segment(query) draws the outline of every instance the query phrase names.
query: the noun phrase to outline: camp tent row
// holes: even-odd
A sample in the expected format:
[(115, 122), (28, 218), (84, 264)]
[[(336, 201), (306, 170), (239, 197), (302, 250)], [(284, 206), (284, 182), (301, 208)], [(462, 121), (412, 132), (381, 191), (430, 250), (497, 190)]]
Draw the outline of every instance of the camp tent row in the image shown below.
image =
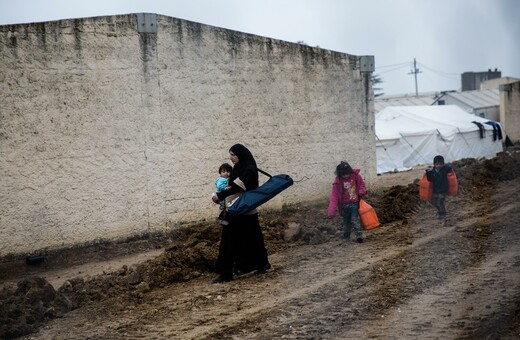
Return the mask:
[(375, 118), (377, 173), (408, 170), (414, 166), (421, 164), (432, 164), (434, 156), (439, 154), (444, 156), (446, 162), (468, 158), (490, 158), (503, 151), (502, 140), (502, 128), (499, 123), (470, 114), (459, 107), (454, 105), (443, 105), (441, 106), (406, 106), (388, 107), (377, 113)]

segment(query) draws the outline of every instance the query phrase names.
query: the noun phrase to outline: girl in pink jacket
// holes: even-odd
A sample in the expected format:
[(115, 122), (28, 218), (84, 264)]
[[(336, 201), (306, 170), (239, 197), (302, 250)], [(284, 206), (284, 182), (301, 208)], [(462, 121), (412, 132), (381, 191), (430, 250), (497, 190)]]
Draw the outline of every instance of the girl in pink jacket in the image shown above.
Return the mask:
[(343, 244), (349, 244), (352, 226), (354, 229), (357, 243), (362, 243), (363, 239), (361, 225), (358, 211), (359, 207), (359, 200), (366, 195), (366, 191), (365, 184), (360, 174), (360, 169), (354, 169), (346, 162), (341, 162), (336, 169), (336, 176), (332, 186), (328, 214), (329, 218), (333, 218), (337, 209), (339, 213), (343, 218)]

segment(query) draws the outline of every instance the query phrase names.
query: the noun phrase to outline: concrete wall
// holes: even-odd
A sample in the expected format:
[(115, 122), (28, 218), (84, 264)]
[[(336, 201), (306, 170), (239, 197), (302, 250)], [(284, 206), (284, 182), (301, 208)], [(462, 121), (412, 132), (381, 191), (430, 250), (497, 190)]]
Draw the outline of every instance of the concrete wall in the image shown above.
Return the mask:
[(369, 74), (359, 72), (359, 57), (214, 27), (158, 15), (155, 23), (156, 33), (137, 32), (137, 15), (125, 15), (18, 25), (0, 26), (0, 184), (0, 256), (28, 253), (169, 230), (180, 223), (216, 217), (218, 208), (210, 200), (219, 164), (228, 161), (228, 148), (238, 141), (248, 146), (255, 156), (260, 168), (272, 173), (288, 173), (296, 180), (307, 177), (270, 202), (264, 209), (279, 207), (283, 204), (321, 199), (328, 196), (335, 166), (341, 160), (348, 160), (355, 167), (360, 167), (369, 187), (376, 181), (376, 170), (373, 101)]
[(517, 82), (501, 86), (500, 93), (500, 121), (507, 134), (512, 142), (520, 142), (520, 81)]
[(498, 89), (500, 85), (505, 84), (513, 83), (519, 81), (520, 81), (520, 79), (512, 77), (502, 77), (500, 78), (492, 79), (482, 82), (480, 88), (481, 90), (492, 89)]

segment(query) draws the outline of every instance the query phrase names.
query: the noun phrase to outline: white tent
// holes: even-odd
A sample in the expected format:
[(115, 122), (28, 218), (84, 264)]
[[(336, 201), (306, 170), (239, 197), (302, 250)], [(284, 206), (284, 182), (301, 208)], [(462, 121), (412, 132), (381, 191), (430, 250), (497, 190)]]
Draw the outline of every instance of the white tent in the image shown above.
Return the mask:
[[(437, 106), (410, 106), (388, 107), (377, 113), (375, 118), (377, 173), (407, 170), (418, 164), (432, 164), (435, 155), (443, 155), (446, 162), (467, 158), (494, 157), (499, 152), (503, 151), (502, 140), (493, 136), (498, 134), (490, 124), (486, 124), (489, 120), (468, 113), (454, 105), (441, 105)], [(473, 122), (481, 123), (484, 130), (480, 130), (479, 126)], [(499, 129), (503, 132), (499, 123), (493, 122)]]

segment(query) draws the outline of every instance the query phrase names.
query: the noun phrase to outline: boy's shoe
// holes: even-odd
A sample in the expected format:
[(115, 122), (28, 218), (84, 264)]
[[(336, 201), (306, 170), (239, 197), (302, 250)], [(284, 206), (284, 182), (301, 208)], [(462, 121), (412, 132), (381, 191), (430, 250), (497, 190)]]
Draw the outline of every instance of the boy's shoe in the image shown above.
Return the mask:
[(350, 241), (350, 239), (342, 239), (341, 244), (340, 242), (340, 246), (345, 246), (349, 245)]
[(218, 222), (220, 225), (225, 226), (229, 225), (229, 221), (225, 220), (220, 220), (219, 218)]
[(357, 238), (357, 241), (356, 239), (357, 243), (363, 243), (363, 238), (359, 237), (361, 238)]

